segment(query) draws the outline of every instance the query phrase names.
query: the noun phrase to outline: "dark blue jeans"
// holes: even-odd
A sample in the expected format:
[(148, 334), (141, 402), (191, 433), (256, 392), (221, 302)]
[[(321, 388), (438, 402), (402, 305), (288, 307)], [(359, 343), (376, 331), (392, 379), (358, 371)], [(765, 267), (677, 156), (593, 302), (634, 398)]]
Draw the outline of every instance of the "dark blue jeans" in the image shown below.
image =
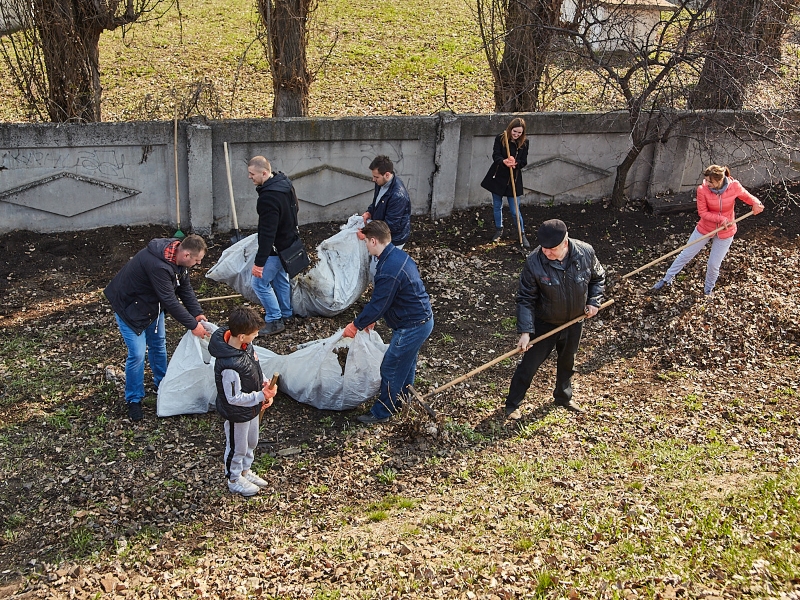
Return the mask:
[[(524, 354), (512, 378), (508, 395), (506, 401), (506, 413), (514, 412), (520, 406), (538, 369), (555, 347), (557, 354), (557, 362), (556, 383), (553, 395), (556, 404), (566, 405), (572, 398), (571, 378), (574, 373), (574, 363), (582, 333), (583, 320), (550, 337), (530, 347)], [(534, 325), (535, 337), (545, 334), (559, 326), (537, 320)]]
[(432, 332), (434, 321), (432, 316), (427, 322), (414, 327), (394, 330), (390, 344), (381, 363), (381, 387), (379, 399), (375, 402), (371, 410), (373, 416), (380, 419), (390, 417), (402, 407), (402, 395), (406, 393), (406, 387), (414, 383), (417, 359), (420, 348)]

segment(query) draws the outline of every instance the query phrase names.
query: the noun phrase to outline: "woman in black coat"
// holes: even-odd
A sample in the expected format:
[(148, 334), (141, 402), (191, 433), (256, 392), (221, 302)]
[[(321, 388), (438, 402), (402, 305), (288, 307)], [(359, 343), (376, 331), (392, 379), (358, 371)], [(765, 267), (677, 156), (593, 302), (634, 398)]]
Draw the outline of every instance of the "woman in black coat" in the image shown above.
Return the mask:
[[(513, 118), (504, 132), (495, 138), (492, 157), (493, 162), (480, 186), (491, 192), (493, 200), (494, 217), (496, 229), (492, 242), (499, 240), (503, 232), (502, 212), (503, 202), (503, 196), (507, 197), (510, 211), (516, 228), (519, 200), (518, 196), (523, 192), (522, 169), (527, 163), (528, 145), (526, 137), (526, 124), (522, 118)], [(524, 225), (521, 213), (519, 213), (519, 226), (522, 232), (523, 247), (530, 248), (529, 242), (524, 234)], [(511, 184), (511, 172), (514, 168), (514, 181), (517, 197), (514, 196)], [(507, 139), (509, 152), (505, 149)]]

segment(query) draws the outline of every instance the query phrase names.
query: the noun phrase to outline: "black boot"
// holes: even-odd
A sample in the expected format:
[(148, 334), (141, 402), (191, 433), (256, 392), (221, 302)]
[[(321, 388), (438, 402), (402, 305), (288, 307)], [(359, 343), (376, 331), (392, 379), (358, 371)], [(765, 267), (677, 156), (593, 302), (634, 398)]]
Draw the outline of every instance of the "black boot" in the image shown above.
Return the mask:
[(491, 241), (496, 242), (501, 239), (503, 232), (503, 228), (497, 228)]

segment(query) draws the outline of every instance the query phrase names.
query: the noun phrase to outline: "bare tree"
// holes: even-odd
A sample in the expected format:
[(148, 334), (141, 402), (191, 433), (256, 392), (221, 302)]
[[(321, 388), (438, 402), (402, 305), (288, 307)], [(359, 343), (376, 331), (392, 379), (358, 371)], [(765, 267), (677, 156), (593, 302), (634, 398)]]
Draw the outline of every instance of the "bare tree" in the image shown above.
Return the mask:
[(0, 40), (0, 50), (16, 84), (34, 115), (41, 119), (56, 122), (95, 122), (101, 120), (101, 98), (99, 40), (103, 31), (126, 27), (152, 13), (166, 0), (45, 0), (5, 0), (0, 6), (4, 19), (14, 17), (21, 23), (20, 32)]
[(543, 76), (560, 20), (560, 13), (563, 0), (477, 0), (476, 14), (484, 49), (494, 82), (495, 109), (499, 112), (523, 112), (540, 110), (543, 87)]
[(274, 94), (273, 117), (299, 117), (308, 115), (310, 85), (313, 80), (313, 75), (308, 69), (306, 51), (308, 40), (309, 20), (317, 5), (315, 0), (258, 0), (258, 9), (262, 26), (267, 34), (261, 37), (271, 70)]
[(690, 114), (679, 110), (684, 107), (688, 88), (697, 76), (703, 57), (698, 35), (709, 25), (708, 8), (713, 0), (704, 0), (699, 6), (692, 0), (683, 0), (680, 5), (648, 16), (636, 8), (636, 3), (617, 4), (588, 0), (578, 0), (574, 5), (569, 23), (565, 23), (564, 33), (572, 38), (575, 44), (572, 50), (583, 58), (587, 68), (595, 73), (608, 98), (619, 97), (624, 104), (618, 107), (627, 112), (630, 131), (629, 148), (617, 168), (611, 201), (616, 208), (626, 204), (625, 190), (630, 169), (647, 146), (665, 141)]
[(705, 61), (696, 87), (689, 98), (692, 108), (721, 109), (741, 109), (744, 105), (746, 91), (749, 85), (768, 74), (772, 68), (780, 61), (782, 42), (792, 17), (796, 15), (798, 0), (717, 0), (713, 3), (714, 23), (705, 36)]

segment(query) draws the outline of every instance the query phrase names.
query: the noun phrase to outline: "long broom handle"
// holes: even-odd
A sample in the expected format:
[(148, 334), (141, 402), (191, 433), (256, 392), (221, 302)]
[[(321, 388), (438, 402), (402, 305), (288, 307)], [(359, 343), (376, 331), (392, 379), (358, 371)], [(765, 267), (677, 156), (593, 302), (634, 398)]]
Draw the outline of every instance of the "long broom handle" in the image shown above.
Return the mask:
[(173, 143), (174, 157), (175, 183), (176, 213), (178, 230), (180, 230), (181, 219), (180, 210), (179, 178), (178, 163), (178, 131), (177, 106), (175, 106), (174, 123), (174, 145)]
[(234, 196), (232, 181), (231, 170), (228, 147), (228, 143), (224, 141), (224, 150), (226, 166), (227, 178), (229, 193), (234, 229), (238, 231), (239, 229)]
[[(504, 360), (522, 352), (521, 348), (517, 348), (506, 353), (452, 381), (434, 389), (423, 396), (424, 399), (439, 393), (487, 369)], [(529, 342), (528, 348), (541, 341), (583, 320), (587, 317), (582, 315), (540, 336)], [(614, 303), (613, 299), (602, 303), (598, 310), (605, 308)]]
[[(727, 228), (726, 226), (721, 226), (711, 232), (664, 255), (622, 276), (621, 279), (625, 279), (646, 269), (676, 254), (693, 245), (708, 239), (712, 237), (721, 231)], [(751, 211), (736, 219), (733, 223), (737, 223), (742, 220), (753, 215), (754, 211)]]
[(202, 298), (198, 299), (198, 302), (215, 301), (242, 297), (242, 294), (232, 294), (234, 295), (229, 295), (213, 297)]
[[(514, 202), (519, 240), (520, 244), (523, 244), (520, 218), (519, 205), (516, 192), (515, 183), (514, 168), (509, 166), (510, 173), (510, 177)], [(508, 158), (511, 158), (510, 149), (507, 132), (504, 132), (503, 137)]]

